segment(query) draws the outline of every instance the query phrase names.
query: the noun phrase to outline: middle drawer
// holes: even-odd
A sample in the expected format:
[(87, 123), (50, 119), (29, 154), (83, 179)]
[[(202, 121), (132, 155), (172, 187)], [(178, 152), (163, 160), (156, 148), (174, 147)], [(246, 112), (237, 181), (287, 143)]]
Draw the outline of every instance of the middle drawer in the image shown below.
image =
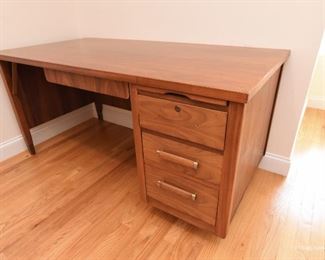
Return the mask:
[(142, 135), (143, 141), (144, 163), (149, 165), (186, 177), (203, 181), (203, 183), (219, 184), (221, 176), (223, 158), (222, 154), (206, 150), (193, 146), (149, 133), (143, 131)]

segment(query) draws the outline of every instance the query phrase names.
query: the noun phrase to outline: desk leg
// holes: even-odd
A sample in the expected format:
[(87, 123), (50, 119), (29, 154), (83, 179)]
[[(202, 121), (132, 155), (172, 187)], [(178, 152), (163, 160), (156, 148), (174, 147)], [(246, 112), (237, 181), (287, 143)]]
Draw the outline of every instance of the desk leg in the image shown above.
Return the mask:
[[(30, 130), (25, 112), (24, 112), (22, 104), (18, 96), (18, 82), (19, 76), (18, 78), (17, 64), (13, 63), (5, 62), (1, 61), (0, 65), (0, 70), (3, 81), (11, 103), (13, 108), (21, 131), (28, 150), (31, 154), (35, 154), (35, 149), (30, 131)], [(11, 69), (10, 67), (11, 64)]]
[(140, 185), (140, 192), (141, 198), (145, 201), (147, 201), (146, 190), (145, 182), (144, 165), (142, 142), (142, 140), (141, 129), (139, 123), (139, 115), (137, 97), (138, 93), (136, 88), (135, 86), (131, 86), (130, 91), (133, 123), (133, 129), (135, 148), (136, 155), (137, 169), (138, 178)]
[(97, 101), (95, 101), (95, 105), (98, 118), (100, 121), (103, 121), (103, 104), (101, 102)]

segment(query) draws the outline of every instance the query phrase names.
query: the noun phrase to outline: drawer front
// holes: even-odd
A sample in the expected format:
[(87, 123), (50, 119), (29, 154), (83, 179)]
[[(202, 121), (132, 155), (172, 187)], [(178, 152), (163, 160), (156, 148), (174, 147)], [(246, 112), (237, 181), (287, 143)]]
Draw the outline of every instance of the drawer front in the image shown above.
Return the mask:
[(166, 100), (143, 95), (139, 95), (139, 101), (140, 123), (141, 127), (149, 129), (186, 140), (187, 140), (221, 150), (223, 150), (224, 146), (225, 133), (227, 120), (227, 112), (220, 111), (182, 103), (180, 102)]
[(223, 158), (222, 154), (205, 150), (186, 144), (175, 141), (168, 138), (164, 138), (150, 133), (142, 132), (143, 145), (144, 163), (182, 176), (196, 179), (214, 184), (219, 184), (220, 182)]
[(47, 81), (52, 83), (59, 84), (63, 85), (95, 92), (103, 94), (117, 97), (125, 99), (129, 99), (129, 90), (128, 83), (111, 80), (76, 74), (72, 73), (48, 69), (44, 69), (45, 76)]
[(215, 225), (218, 199), (218, 188), (210, 188), (192, 181), (185, 179), (171, 173), (147, 165), (145, 166), (146, 178), (146, 183), (147, 195), (152, 198), (166, 205), (211, 225)]

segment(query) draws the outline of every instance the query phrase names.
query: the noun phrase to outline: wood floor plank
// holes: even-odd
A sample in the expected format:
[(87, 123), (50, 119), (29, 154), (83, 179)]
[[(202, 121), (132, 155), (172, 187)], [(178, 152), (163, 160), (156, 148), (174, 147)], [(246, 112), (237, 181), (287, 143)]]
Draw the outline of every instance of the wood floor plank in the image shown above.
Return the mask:
[[(64, 141), (69, 141), (70, 138), (79, 134), (85, 131), (91, 127), (97, 126), (96, 119), (91, 119), (76, 126), (50, 139), (45, 142), (42, 143), (35, 146), (37, 152), (36, 156), (31, 154), (27, 151), (21, 153), (5, 160), (0, 163), (0, 174), (2, 175), (7, 172), (7, 171), (17, 167), (22, 163), (27, 161), (27, 159), (31, 158), (35, 158), (39, 153), (47, 149), (50, 149)], [(46, 157), (42, 159), (46, 159), (48, 157)]]
[[(53, 145), (42, 151), (42, 158), (43, 159), (39, 160), (40, 152), (30, 158), (29, 160), (24, 160), (11, 167), (5, 169), (0, 171), (0, 190), (1, 194), (2, 194), (13, 188), (21, 183), (25, 183), (29, 178), (33, 178), (35, 174), (27, 174), (27, 172), (33, 172), (37, 174), (43, 175), (40, 171), (36, 171), (36, 169), (42, 169), (42, 172), (46, 172), (42, 167), (44, 164), (48, 167), (53, 167), (59, 165), (66, 160), (65, 159), (64, 156), (74, 151), (78, 151), (84, 145), (87, 140), (91, 140), (101, 128), (98, 124), (94, 124), (94, 120), (93, 123), (88, 127), (94, 127), (96, 131), (87, 132), (86, 129), (77, 133), (74, 135), (67, 135), (70, 136), (66, 139), (61, 140), (61, 142), (65, 142), (64, 150), (60, 145), (60, 137), (51, 139), (57, 141), (54, 143), (50, 141), (49, 142), (54, 144)], [(79, 138), (72, 138), (77, 136)]]
[[(88, 227), (93, 226), (96, 222), (97, 218), (102, 218), (116, 207), (128, 191), (130, 183), (134, 183), (134, 179), (130, 178), (130, 173), (121, 175), (122, 167), (127, 168), (122, 164), (106, 175), (92, 186), (76, 197), (63, 207), (59, 209), (41, 222), (36, 225), (33, 229), (18, 240), (11, 246), (7, 247), (3, 251), (7, 257), (15, 259), (20, 254), (16, 249), (18, 248), (22, 251), (27, 252), (23, 255), (28, 259), (35, 257), (39, 259), (50, 256), (49, 252), (58, 254), (58, 245), (63, 245), (63, 250), (65, 244), (76, 242), (70, 238), (71, 234), (78, 233), (78, 240), (83, 233), (79, 230), (89, 231)], [(96, 170), (108, 173), (107, 172), (108, 163)], [(37, 247), (29, 253), (29, 248), (37, 243)], [(112, 196), (112, 199), (107, 203), (107, 196)], [(101, 210), (97, 211), (99, 207)]]
[[(85, 158), (82, 153), (79, 158), (72, 163), (70, 162), (75, 156), (74, 154), (71, 159), (69, 156), (62, 157), (70, 163), (61, 164), (51, 171), (51, 175), (47, 176), (47, 172), (41, 171), (28, 182), (21, 185), (13, 194), (9, 193), (5, 196), (1, 196), (1, 203), (8, 205), (5, 210), (0, 210), (1, 228), (0, 248), (2, 249), (18, 237), (32, 228), (37, 223), (76, 196), (99, 179), (106, 175), (108, 170), (113, 169), (119, 165), (129, 156), (134, 155), (133, 146), (133, 141), (128, 129), (123, 129), (127, 131), (118, 131), (120, 134), (120, 138), (113, 138), (97, 149), (91, 150), (87, 145), (84, 149), (80, 148), (75, 151), (86, 154)], [(100, 171), (98, 166), (106, 162), (105, 171)], [(93, 139), (88, 142), (97, 142)], [(19, 193), (25, 195), (19, 197)], [(100, 137), (99, 143), (103, 142)], [(87, 157), (93, 158), (88, 161)], [(109, 142), (114, 148), (110, 147)]]

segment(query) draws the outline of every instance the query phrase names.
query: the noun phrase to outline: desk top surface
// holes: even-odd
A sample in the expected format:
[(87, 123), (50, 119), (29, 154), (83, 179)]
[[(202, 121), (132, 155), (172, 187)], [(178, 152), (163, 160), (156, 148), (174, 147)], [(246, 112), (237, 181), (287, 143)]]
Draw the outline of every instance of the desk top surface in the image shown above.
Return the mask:
[(286, 50), (211, 45), (163, 42), (90, 38), (80, 39), (0, 51), (0, 60), (65, 71), (129, 82), (136, 84), (169, 89), (177, 91), (223, 99), (238, 102), (246, 102), (259, 91), (264, 84), (272, 75), (288, 58), (290, 52)]

